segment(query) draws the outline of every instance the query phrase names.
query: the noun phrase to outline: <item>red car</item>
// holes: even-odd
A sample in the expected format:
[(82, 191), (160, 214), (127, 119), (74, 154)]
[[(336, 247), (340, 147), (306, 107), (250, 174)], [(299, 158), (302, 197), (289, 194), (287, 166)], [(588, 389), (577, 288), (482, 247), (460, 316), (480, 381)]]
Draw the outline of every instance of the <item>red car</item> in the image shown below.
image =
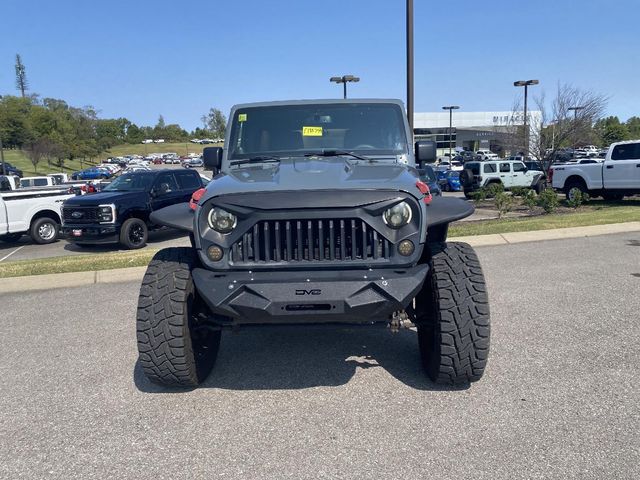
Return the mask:
[(160, 157), (158, 157), (153, 159), (153, 164), (160, 165), (163, 163), (163, 159)]

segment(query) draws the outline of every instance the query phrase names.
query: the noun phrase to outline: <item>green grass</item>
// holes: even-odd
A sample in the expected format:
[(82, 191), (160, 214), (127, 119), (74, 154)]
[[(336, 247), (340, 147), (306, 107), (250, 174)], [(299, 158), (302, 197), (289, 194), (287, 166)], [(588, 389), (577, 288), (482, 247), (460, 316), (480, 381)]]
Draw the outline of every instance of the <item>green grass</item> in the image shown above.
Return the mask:
[(25, 176), (30, 176), (45, 175), (48, 173), (58, 173), (62, 171), (65, 173), (71, 173), (96, 164), (100, 163), (107, 158), (128, 155), (145, 155), (155, 153), (162, 153), (173, 152), (179, 155), (186, 155), (189, 153), (202, 153), (203, 148), (207, 146), (217, 146), (215, 145), (204, 145), (188, 143), (140, 144), (126, 144), (115, 146), (99, 155), (93, 162), (76, 160), (71, 161), (65, 160), (63, 170), (53, 164), (50, 167), (45, 160), (40, 162), (36, 171), (24, 151), (16, 150), (4, 150), (5, 160), (23, 171)]
[(467, 236), (529, 231), (608, 224), (640, 221), (640, 199), (631, 199), (622, 202), (610, 203), (602, 201), (591, 201), (588, 206), (582, 207), (575, 212), (541, 215), (533, 217), (515, 218), (496, 220), (489, 220), (474, 222), (457, 222), (449, 227), (449, 237)]
[(23, 171), (24, 177), (45, 175), (48, 173), (59, 173), (61, 172), (69, 174), (96, 164), (98, 162), (94, 162), (75, 160), (71, 161), (67, 160), (64, 163), (64, 168), (57, 167), (53, 163), (50, 167), (46, 161), (41, 161), (38, 165), (37, 172), (34, 168), (31, 162), (23, 151), (15, 150), (5, 150), (4, 153), (5, 160)]
[(131, 267), (147, 266), (157, 249), (146, 249), (141, 251), (118, 252), (88, 255), (77, 255), (31, 260), (25, 260), (0, 263), (0, 278), (34, 275), (101, 270), (106, 270)]

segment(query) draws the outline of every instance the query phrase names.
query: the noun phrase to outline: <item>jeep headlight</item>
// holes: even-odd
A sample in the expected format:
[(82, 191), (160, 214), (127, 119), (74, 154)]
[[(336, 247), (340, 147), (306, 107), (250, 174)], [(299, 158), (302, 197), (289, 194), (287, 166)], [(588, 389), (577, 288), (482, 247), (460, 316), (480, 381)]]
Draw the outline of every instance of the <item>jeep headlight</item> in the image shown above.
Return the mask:
[(213, 208), (208, 215), (208, 223), (211, 228), (216, 231), (223, 234), (227, 234), (231, 232), (236, 227), (237, 223), (237, 217), (231, 213), (228, 212), (220, 208)]
[(412, 216), (412, 212), (411, 207), (404, 201), (386, 210), (383, 214), (383, 220), (385, 224), (392, 228), (397, 229), (403, 226), (408, 224), (411, 220)]

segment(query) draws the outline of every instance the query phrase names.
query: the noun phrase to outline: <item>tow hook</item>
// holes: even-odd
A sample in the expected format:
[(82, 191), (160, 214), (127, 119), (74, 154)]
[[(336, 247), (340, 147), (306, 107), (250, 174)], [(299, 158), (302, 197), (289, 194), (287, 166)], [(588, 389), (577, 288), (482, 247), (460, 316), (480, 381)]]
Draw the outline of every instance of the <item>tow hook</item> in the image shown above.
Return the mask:
[(412, 322), (411, 322), (407, 313), (404, 310), (393, 312), (389, 325), (391, 333), (398, 333), (402, 329), (408, 329), (414, 326)]

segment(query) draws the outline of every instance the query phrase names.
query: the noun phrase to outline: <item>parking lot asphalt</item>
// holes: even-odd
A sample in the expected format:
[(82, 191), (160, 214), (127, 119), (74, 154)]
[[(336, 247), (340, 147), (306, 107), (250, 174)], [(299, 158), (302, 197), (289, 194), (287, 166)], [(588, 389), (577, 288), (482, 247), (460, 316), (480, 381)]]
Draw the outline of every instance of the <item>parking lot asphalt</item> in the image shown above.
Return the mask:
[(0, 296), (2, 306), (0, 364), (0, 478), (296, 478), (470, 478), (479, 479), (556, 478), (595, 479), (640, 477), (640, 296), (640, 232), (477, 249), (488, 281), (492, 315), (492, 349), (486, 377), (466, 390), (445, 389), (426, 380), (420, 368), (415, 333), (409, 329), (394, 335), (383, 329), (337, 327), (248, 329), (224, 334), (216, 367), (202, 387), (191, 391), (167, 390), (147, 382), (136, 362), (135, 311), (138, 283), (126, 283)]

